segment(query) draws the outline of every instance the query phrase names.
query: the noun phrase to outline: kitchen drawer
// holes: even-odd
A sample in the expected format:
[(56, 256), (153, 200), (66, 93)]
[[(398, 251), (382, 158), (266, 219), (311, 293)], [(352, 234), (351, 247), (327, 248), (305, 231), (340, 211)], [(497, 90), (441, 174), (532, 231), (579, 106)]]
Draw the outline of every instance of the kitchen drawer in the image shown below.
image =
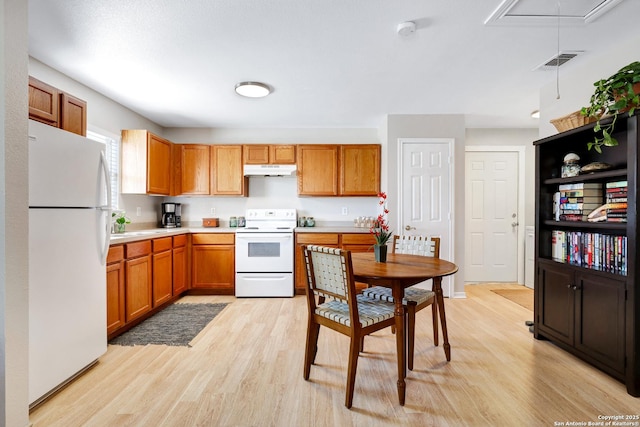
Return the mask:
[(125, 244), (125, 255), (127, 259), (143, 256), (147, 255), (151, 253), (151, 240), (145, 240), (143, 241), (139, 241)]
[(187, 240), (187, 236), (186, 234), (182, 234), (182, 235), (173, 236), (173, 246), (174, 248), (178, 247), (182, 247), (186, 245)]
[(172, 237), (163, 237), (165, 238), (160, 238), (152, 240), (153, 252), (155, 253), (164, 251), (169, 250), (172, 248)]
[(195, 245), (218, 244), (233, 245), (235, 242), (235, 233), (197, 233), (192, 235), (192, 244)]
[(121, 261), (124, 259), (124, 249), (123, 245), (118, 245), (116, 246), (110, 246), (108, 254), (106, 263), (109, 264)]
[(339, 235), (334, 233), (296, 233), (296, 243), (299, 244), (330, 245), (338, 245)]
[(349, 245), (353, 244), (358, 245), (371, 245), (375, 244), (375, 239), (373, 235), (369, 233), (352, 233), (348, 234), (342, 234), (342, 245)]

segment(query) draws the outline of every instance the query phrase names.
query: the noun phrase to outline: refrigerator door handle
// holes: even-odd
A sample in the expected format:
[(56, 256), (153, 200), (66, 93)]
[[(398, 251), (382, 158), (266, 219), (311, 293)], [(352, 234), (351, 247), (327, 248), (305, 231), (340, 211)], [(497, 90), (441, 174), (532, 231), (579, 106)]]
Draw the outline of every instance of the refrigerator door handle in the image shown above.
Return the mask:
[(100, 151), (100, 164), (104, 174), (105, 182), (104, 180), (107, 199), (107, 205), (99, 207), (99, 208), (106, 216), (105, 220), (104, 241), (105, 242), (101, 256), (101, 264), (105, 266), (110, 245), (110, 226), (112, 199), (110, 188), (110, 176), (104, 151)]

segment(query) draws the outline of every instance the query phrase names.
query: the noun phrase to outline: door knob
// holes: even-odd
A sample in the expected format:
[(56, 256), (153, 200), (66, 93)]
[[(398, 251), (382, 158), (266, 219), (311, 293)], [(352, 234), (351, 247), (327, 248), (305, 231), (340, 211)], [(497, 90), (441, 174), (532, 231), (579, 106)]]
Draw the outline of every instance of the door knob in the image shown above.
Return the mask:
[(408, 225), (406, 227), (405, 225), (405, 230), (407, 230), (408, 231), (413, 229), (414, 230), (417, 228), (413, 227), (412, 227)]
[(515, 227), (519, 225), (519, 223), (518, 222), (514, 222), (511, 224), (513, 228), (514, 227)]

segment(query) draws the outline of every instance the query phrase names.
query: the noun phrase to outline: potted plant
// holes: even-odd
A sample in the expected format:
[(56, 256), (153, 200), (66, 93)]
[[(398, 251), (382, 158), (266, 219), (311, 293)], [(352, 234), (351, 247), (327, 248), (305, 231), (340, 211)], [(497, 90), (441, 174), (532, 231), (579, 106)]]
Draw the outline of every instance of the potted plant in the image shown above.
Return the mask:
[(112, 211), (112, 218), (114, 218), (113, 229), (114, 233), (124, 233), (126, 224), (131, 224), (130, 218), (126, 217), (126, 211)]
[[(616, 122), (617, 116), (626, 112), (631, 116), (640, 103), (640, 62), (636, 61), (624, 67), (608, 78), (594, 82), (595, 90), (590, 99), (590, 105), (581, 109), (582, 115), (598, 119), (594, 128), (596, 134), (594, 141), (587, 144), (588, 149), (594, 148), (599, 153), (603, 152), (601, 146), (618, 146), (617, 140), (611, 136)], [(612, 121), (605, 125), (601, 125), (600, 119), (613, 116)]]
[(389, 225), (386, 216), (389, 212), (386, 206), (386, 202), (387, 194), (383, 192), (378, 193), (379, 201), (378, 203), (381, 208), (381, 212), (377, 217), (376, 221), (370, 229), (370, 233), (374, 235), (376, 242), (373, 246), (376, 262), (386, 262), (387, 247), (387, 243), (393, 233), (389, 228)]

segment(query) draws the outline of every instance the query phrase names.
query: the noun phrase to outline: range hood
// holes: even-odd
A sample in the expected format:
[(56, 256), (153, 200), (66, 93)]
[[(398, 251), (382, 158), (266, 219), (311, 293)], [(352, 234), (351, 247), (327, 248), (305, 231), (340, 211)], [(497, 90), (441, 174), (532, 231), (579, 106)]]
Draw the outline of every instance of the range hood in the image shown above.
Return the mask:
[(244, 176), (294, 176), (296, 173), (296, 165), (288, 165), (265, 164), (263, 165), (244, 165)]

